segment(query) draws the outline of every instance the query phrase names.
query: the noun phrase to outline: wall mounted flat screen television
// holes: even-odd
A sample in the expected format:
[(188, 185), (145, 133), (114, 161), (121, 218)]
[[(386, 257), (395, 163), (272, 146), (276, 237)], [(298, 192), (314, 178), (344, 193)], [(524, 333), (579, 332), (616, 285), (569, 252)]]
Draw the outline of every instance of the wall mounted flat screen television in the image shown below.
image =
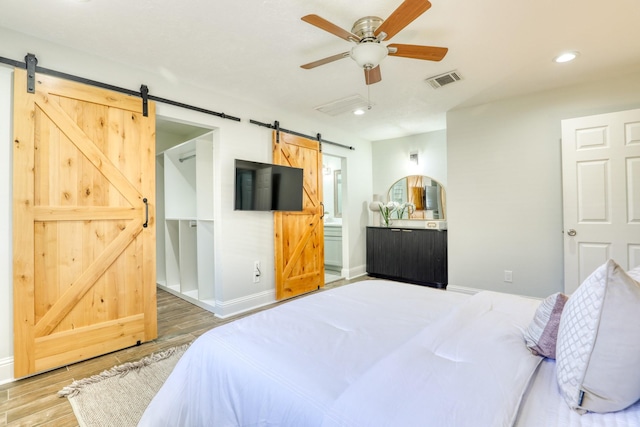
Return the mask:
[(303, 169), (271, 164), (235, 159), (235, 210), (264, 211), (303, 211)]

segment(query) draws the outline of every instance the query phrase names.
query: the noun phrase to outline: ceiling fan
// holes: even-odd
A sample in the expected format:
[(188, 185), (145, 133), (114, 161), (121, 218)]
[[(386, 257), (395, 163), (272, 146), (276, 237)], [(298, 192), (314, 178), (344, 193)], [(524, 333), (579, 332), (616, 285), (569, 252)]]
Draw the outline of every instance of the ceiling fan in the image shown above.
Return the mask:
[(386, 46), (380, 42), (390, 39), (432, 6), (428, 0), (405, 0), (386, 20), (373, 16), (369, 16), (358, 19), (353, 25), (351, 31), (347, 31), (319, 16), (314, 14), (303, 16), (302, 20), (308, 23), (348, 41), (356, 43), (354, 47), (349, 51), (318, 60), (301, 66), (304, 69), (311, 69), (343, 58), (350, 57), (364, 70), (366, 84), (370, 85), (381, 81), (380, 62), (388, 55), (424, 60), (439, 61), (444, 58), (449, 49), (441, 47), (401, 44), (390, 44)]

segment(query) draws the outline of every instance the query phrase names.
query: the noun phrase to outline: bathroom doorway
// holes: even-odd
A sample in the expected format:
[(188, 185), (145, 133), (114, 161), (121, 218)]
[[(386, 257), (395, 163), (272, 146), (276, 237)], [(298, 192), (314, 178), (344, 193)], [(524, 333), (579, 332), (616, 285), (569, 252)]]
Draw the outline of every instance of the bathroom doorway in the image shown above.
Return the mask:
[(325, 284), (339, 280), (343, 278), (342, 270), (343, 266), (342, 234), (343, 226), (343, 206), (342, 169), (343, 159), (339, 157), (323, 154), (323, 169), (324, 223), (325, 270)]

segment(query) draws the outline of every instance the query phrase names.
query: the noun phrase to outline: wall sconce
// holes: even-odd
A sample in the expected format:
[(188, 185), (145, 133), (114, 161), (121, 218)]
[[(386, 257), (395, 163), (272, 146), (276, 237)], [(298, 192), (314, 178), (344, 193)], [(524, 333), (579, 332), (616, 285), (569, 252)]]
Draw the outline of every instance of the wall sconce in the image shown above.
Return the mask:
[(417, 165), (418, 165), (418, 152), (410, 152), (409, 157), (410, 164), (411, 163)]

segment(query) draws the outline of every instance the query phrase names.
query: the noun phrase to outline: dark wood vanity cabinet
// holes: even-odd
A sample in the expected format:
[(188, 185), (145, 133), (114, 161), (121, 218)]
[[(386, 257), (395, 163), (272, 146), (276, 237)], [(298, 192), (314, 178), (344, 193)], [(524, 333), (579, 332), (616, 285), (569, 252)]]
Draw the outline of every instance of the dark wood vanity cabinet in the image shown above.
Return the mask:
[(447, 275), (447, 230), (441, 230), (386, 227), (367, 227), (367, 239), (366, 244), (367, 250), (366, 263), (367, 273), (371, 276), (396, 280), (440, 288), (446, 288), (448, 280)]

